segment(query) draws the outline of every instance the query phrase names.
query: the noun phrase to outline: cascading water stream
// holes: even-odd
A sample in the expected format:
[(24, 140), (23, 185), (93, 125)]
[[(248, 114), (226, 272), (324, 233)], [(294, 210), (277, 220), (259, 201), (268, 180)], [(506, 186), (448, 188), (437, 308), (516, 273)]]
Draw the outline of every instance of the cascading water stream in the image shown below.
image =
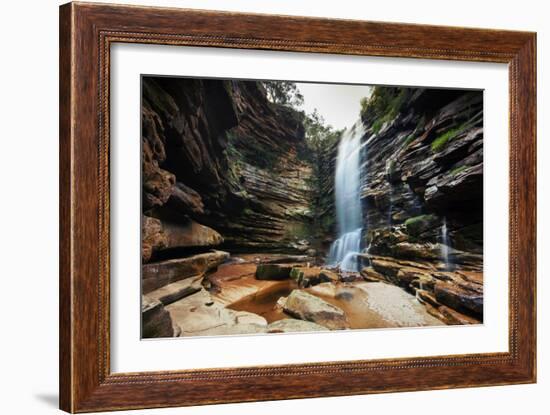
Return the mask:
[(449, 250), (450, 242), (448, 234), (447, 224), (446, 217), (444, 217), (441, 229), (441, 257), (445, 264), (445, 269), (448, 270), (450, 269), (449, 256)]
[(328, 259), (329, 265), (340, 266), (340, 270), (355, 272), (359, 270), (357, 255), (360, 251), (363, 222), (360, 195), (360, 169), (361, 161), (360, 157), (361, 139), (365, 132), (363, 124), (360, 119), (351, 129), (345, 132), (339, 144), (336, 164), (335, 179), (335, 191), (336, 215), (339, 232), (339, 237), (331, 246)]

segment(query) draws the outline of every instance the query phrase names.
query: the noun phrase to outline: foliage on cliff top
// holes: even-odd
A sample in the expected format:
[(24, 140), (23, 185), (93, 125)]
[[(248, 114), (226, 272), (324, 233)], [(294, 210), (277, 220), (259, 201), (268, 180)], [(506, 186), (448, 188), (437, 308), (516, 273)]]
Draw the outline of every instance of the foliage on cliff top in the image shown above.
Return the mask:
[(333, 145), (339, 140), (342, 134), (342, 130), (336, 130), (330, 125), (325, 122), (324, 118), (320, 115), (316, 109), (312, 113), (304, 117), (305, 136), (309, 147), (314, 151), (321, 150), (321, 147), (325, 147)]
[(270, 102), (294, 108), (299, 107), (304, 103), (304, 99), (295, 82), (285, 81), (262, 81), (261, 85), (265, 88), (267, 97)]
[(365, 97), (360, 101), (361, 107), (360, 114), (363, 122), (372, 122), (372, 129), (374, 133), (378, 133), (383, 125), (397, 116), (401, 110), (409, 94), (409, 89), (401, 87), (374, 87), (370, 97)]

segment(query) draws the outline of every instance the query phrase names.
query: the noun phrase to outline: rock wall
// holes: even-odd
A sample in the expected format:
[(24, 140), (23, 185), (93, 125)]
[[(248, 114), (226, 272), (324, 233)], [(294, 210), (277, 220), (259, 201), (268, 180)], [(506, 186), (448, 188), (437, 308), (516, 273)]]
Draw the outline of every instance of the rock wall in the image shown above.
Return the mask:
[(483, 320), (483, 92), (434, 89), (374, 88), (373, 95), (363, 104), (362, 119), (367, 131), (362, 141), (361, 193), (364, 224), (363, 244), (364, 248), (362, 276), (370, 280), (385, 280), (415, 294), (436, 317), (451, 324), (464, 324)]
[(395, 234), (396, 228), (408, 236), (409, 242), (442, 243), (442, 225), (446, 221), (448, 241), (452, 248), (481, 255), (483, 247), (482, 229), (483, 195), (483, 97), (480, 91), (465, 92), (456, 90), (391, 88), (376, 88), (373, 97), (379, 91), (386, 95), (386, 108), (376, 115), (370, 106), (362, 113), (367, 132), (363, 140), (362, 195), (365, 222), (370, 233), (365, 236), (374, 253), (387, 254), (381, 242), (384, 233), (373, 231), (383, 229)]
[(217, 246), (235, 251), (269, 251), (302, 252), (307, 250), (311, 217), (309, 208), (311, 167), (302, 156), (305, 149), (303, 115), (289, 108), (271, 103), (266, 98), (266, 93), (260, 83), (251, 81), (204, 80), (157, 77), (144, 77), (142, 90), (143, 220), (143, 260), (171, 258)]

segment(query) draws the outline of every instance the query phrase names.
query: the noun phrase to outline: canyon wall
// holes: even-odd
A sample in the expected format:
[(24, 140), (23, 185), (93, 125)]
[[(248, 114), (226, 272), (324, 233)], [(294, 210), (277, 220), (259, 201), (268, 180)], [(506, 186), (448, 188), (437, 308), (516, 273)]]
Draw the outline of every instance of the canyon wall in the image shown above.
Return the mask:
[(364, 226), (363, 231), (364, 275), (384, 279), (418, 295), (432, 307), (434, 314), (443, 311), (448, 316), (457, 310), (468, 317), (457, 314), (449, 316), (466, 321), (470, 317), (482, 320), (483, 308), (483, 97), (482, 92), (434, 89), (380, 88), (376, 86), (370, 99), (363, 102), (362, 119), (366, 129), (362, 142), (361, 192)]
[[(446, 221), (448, 242), (453, 249), (467, 251), (473, 255), (455, 259), (458, 264), (481, 259), (473, 254), (481, 254), (483, 247), (483, 104), (482, 93), (478, 91), (467, 92), (455, 90), (391, 88), (376, 88), (362, 115), (367, 131), (363, 139), (362, 189), (361, 194), (364, 212), (364, 221), (369, 232), (366, 236), (366, 247), (370, 244), (372, 253), (386, 253), (392, 246), (383, 246), (383, 236), (373, 230), (384, 229), (395, 234), (395, 227), (400, 228), (408, 235), (411, 242), (441, 243), (443, 222)], [(385, 101), (379, 110), (375, 108), (377, 100)], [(396, 255), (401, 254), (398, 249), (391, 252)]]
[(308, 238), (311, 221), (310, 202), (310, 184), (311, 168), (304, 156), (305, 150), (303, 115), (287, 107), (269, 102), (261, 84), (253, 81), (233, 81), (154, 77), (144, 77), (142, 89), (143, 219), (143, 260), (171, 258), (198, 252), (216, 246), (236, 252), (243, 251), (306, 252), (309, 247)]

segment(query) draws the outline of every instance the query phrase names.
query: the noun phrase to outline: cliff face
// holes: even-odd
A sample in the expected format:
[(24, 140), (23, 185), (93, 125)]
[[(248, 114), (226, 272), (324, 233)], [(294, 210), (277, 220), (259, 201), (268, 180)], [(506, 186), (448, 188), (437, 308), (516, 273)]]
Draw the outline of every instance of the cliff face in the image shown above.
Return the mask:
[(482, 93), (447, 90), (384, 88), (386, 107), (379, 111), (384, 114), (374, 114), (374, 109), (367, 107), (362, 119), (368, 131), (363, 139), (362, 194), (365, 222), (369, 230), (383, 229), (387, 232), (370, 232), (367, 238), (373, 253), (389, 253), (383, 243), (384, 235), (395, 234), (402, 231), (410, 242), (442, 243), (443, 224), (446, 223), (446, 236), (451, 247), (472, 254), (481, 254), (483, 248), (482, 229), (483, 195), (483, 108)]
[(474, 322), (483, 317), (483, 98), (481, 92), (470, 91), (393, 88), (375, 88), (372, 96), (364, 105), (361, 117), (367, 131), (362, 139), (361, 195), (364, 227), (363, 238), (364, 253), (362, 275), (371, 280), (383, 279), (416, 294), (432, 314), (451, 324)]
[(185, 79), (146, 77), (143, 81), (142, 122), (143, 166), (144, 259), (149, 260), (153, 255), (162, 258), (217, 245), (236, 251), (262, 250), (291, 252), (308, 250), (308, 225), (311, 221), (309, 183), (311, 168), (300, 155), (304, 148), (304, 130), (300, 114), (288, 108), (268, 102), (262, 86), (258, 82)]

